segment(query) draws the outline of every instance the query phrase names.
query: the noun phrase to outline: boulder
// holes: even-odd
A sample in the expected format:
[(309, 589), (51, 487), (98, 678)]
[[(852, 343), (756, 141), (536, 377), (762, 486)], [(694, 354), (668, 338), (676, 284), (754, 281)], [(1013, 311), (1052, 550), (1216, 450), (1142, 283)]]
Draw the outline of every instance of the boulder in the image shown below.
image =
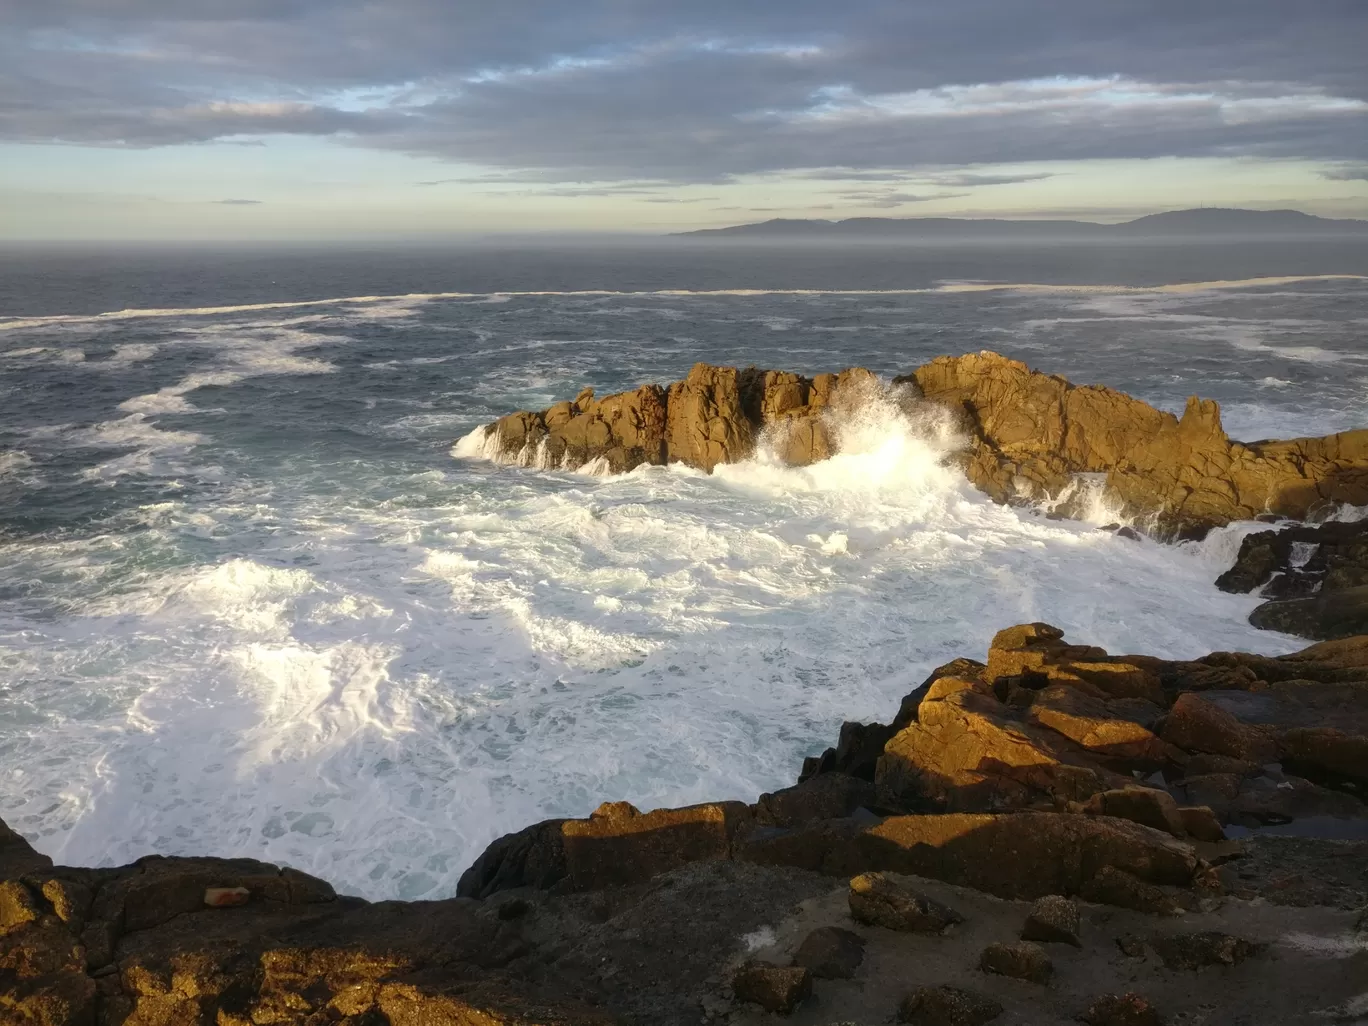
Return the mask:
[(1012, 944), (994, 943), (985, 948), (981, 955), (979, 965), (982, 971), (1042, 985), (1047, 984), (1053, 975), (1054, 967), (1046, 951), (1037, 944), (1027, 941)]
[(1250, 613), (1249, 622), (1255, 627), (1312, 639), (1326, 640), (1346, 638), (1368, 634), (1368, 585), (1335, 591), (1329, 591), (1302, 598), (1271, 600), (1260, 605)]
[(897, 1021), (914, 1026), (984, 1026), (1002, 1014), (1004, 1010), (1002, 1005), (988, 997), (954, 987), (920, 987), (906, 996), (899, 1005)]
[(809, 970), (814, 977), (829, 979), (848, 979), (853, 977), (864, 959), (865, 939), (853, 932), (839, 927), (821, 927), (808, 934), (794, 955), (793, 964)]
[(892, 726), (877, 723), (869, 724), (847, 721), (841, 725), (837, 747), (825, 749), (822, 755), (805, 759), (799, 779), (800, 784), (820, 774), (833, 773), (842, 774), (873, 782), (877, 763), (887, 742), (896, 733)]
[(1078, 906), (1074, 901), (1061, 895), (1047, 895), (1035, 900), (1021, 933), (1022, 940), (1071, 944), (1075, 947), (1081, 947), (1080, 931), (1081, 927), (1081, 918)]
[(866, 873), (851, 879), (848, 899), (851, 915), (858, 922), (897, 931), (923, 933), (939, 933), (964, 920), (958, 913), (883, 873)]
[(782, 1015), (789, 1015), (811, 994), (812, 974), (802, 966), (784, 967), (760, 961), (751, 961), (739, 968), (732, 978), (732, 988), (736, 1000), (758, 1004), (767, 1011)]

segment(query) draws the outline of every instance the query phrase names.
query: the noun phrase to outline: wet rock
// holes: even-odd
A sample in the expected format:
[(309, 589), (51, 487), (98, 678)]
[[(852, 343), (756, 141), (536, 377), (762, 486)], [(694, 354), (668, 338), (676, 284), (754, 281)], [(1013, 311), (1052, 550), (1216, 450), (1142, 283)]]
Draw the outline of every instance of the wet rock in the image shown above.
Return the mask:
[(1146, 945), (1143, 938), (1133, 935), (1125, 935), (1116, 939), (1117, 946), (1123, 955), (1130, 958), (1146, 958)]
[(1024, 941), (1012, 944), (994, 943), (985, 948), (980, 957), (980, 970), (1043, 985), (1048, 983), (1054, 972), (1053, 964), (1044, 949), (1034, 943)]
[(1218, 931), (1201, 932), (1156, 936), (1150, 942), (1166, 967), (1172, 970), (1193, 970), (1216, 965), (1233, 966), (1256, 954), (1261, 950), (1261, 946)]
[(1081, 888), (1080, 894), (1084, 899), (1101, 904), (1107, 904), (1155, 915), (1174, 915), (1182, 911), (1181, 906), (1173, 896), (1161, 887), (1139, 879), (1132, 874), (1113, 866), (1105, 866)]
[(1081, 1020), (1089, 1026), (1164, 1026), (1165, 1020), (1145, 998), (1135, 993), (1128, 993), (1121, 995), (1104, 995), (1095, 1000), (1082, 1015)]
[(1003, 1014), (1003, 1006), (990, 998), (958, 988), (943, 986), (918, 988), (903, 999), (898, 1008), (898, 1021), (912, 1026), (983, 1026)]
[(1065, 943), (1081, 948), (1081, 917), (1077, 903), (1061, 895), (1048, 895), (1035, 900), (1021, 933), (1022, 940)]
[(734, 975), (732, 981), (733, 992), (737, 1000), (757, 1004), (768, 1011), (783, 1015), (791, 1014), (802, 1001), (811, 995), (812, 974), (802, 966), (785, 967), (756, 961), (743, 965)]
[(1258, 628), (1319, 640), (1348, 638), (1368, 633), (1368, 585), (1323, 593), (1303, 598), (1271, 600), (1255, 608), (1249, 615), (1249, 623)]
[(851, 879), (848, 898), (851, 915), (858, 922), (897, 931), (928, 933), (940, 933), (950, 926), (962, 922), (962, 917), (955, 911), (881, 873), (866, 873)]
[(794, 954), (794, 964), (808, 969), (814, 977), (830, 979), (848, 979), (854, 976), (864, 957), (865, 940), (854, 932), (837, 927), (823, 927), (810, 932)]

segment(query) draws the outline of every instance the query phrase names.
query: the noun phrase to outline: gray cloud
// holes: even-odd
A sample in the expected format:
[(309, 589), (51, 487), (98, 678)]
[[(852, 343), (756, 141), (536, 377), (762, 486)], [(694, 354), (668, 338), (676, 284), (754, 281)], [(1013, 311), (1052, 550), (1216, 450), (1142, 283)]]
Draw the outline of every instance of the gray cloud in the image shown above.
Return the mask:
[(870, 190), (849, 192), (840, 195), (849, 205), (870, 207), (889, 208), (905, 205), (964, 196), (968, 193), (917, 194), (895, 191), (878, 191)]
[(500, 169), (500, 175), (419, 184), (552, 184), (565, 189), (654, 188), (676, 182), (725, 182), (744, 174), (800, 171), (813, 178), (971, 189), (1039, 177), (995, 173), (986, 165), (1064, 159), (1189, 156), (1300, 157), (1342, 162), (1328, 177), (1355, 181), (1354, 167), (1368, 160), (1368, 64), (1362, 57), (1368, 10), (1362, 0), (1210, 0), (1099, 4), (1094, 0), (963, 0), (959, 3), (797, 0), (782, 4), (649, 0), (504, 0), (499, 5), (403, 0), (14, 0), (0, 18), (0, 139), (145, 147), (287, 134), (342, 137), (362, 144)]
[(1356, 166), (1348, 166), (1331, 169), (1320, 173), (1323, 178), (1334, 181), (1368, 181), (1368, 163)]
[(254, 199), (236, 198), (231, 198), (212, 201), (211, 202), (220, 205), (241, 206), (260, 205), (263, 201)]

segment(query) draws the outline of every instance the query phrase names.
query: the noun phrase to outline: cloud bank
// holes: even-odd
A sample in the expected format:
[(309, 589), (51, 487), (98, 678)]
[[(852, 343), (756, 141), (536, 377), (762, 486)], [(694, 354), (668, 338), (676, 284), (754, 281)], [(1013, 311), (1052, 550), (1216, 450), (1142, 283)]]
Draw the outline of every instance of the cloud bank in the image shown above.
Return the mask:
[(147, 147), (291, 135), (326, 137), (492, 169), (479, 184), (552, 183), (564, 190), (610, 186), (647, 193), (666, 184), (724, 182), (741, 175), (801, 173), (845, 183), (898, 181), (898, 188), (856, 198), (887, 207), (954, 195), (945, 191), (1038, 179), (963, 169), (977, 165), (1108, 158), (1197, 157), (1298, 158), (1332, 162), (1331, 180), (1357, 181), (1368, 164), (1368, 5), (1361, 0), (1228, 0), (1100, 4), (1093, 0), (962, 0), (958, 3), (790, 0), (785, 3), (517, 0), (486, 4), (409, 0), (15, 0), (0, 17), (0, 140)]

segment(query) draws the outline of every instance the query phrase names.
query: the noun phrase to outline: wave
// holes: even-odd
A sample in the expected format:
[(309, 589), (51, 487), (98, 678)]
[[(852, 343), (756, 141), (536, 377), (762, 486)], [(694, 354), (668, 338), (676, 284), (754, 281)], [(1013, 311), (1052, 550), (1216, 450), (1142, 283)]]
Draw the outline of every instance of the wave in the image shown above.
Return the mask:
[(1368, 281), (1366, 274), (1319, 274), (1171, 283), (1158, 285), (1013, 283), (953, 281), (922, 288), (888, 289), (813, 289), (767, 288), (697, 290), (685, 289), (631, 290), (507, 290), (487, 292), (441, 292), (359, 296), (235, 305), (178, 308), (131, 308), (88, 315), (64, 314), (35, 317), (0, 318), (0, 331), (151, 318), (211, 316), (347, 304), (414, 303), (441, 300), (477, 300), (485, 302), (503, 302), (515, 297), (642, 297), (723, 296), (754, 297), (774, 295), (805, 296), (882, 296), (999, 291), (1062, 293), (1173, 293), (1251, 288), (1322, 281)]

